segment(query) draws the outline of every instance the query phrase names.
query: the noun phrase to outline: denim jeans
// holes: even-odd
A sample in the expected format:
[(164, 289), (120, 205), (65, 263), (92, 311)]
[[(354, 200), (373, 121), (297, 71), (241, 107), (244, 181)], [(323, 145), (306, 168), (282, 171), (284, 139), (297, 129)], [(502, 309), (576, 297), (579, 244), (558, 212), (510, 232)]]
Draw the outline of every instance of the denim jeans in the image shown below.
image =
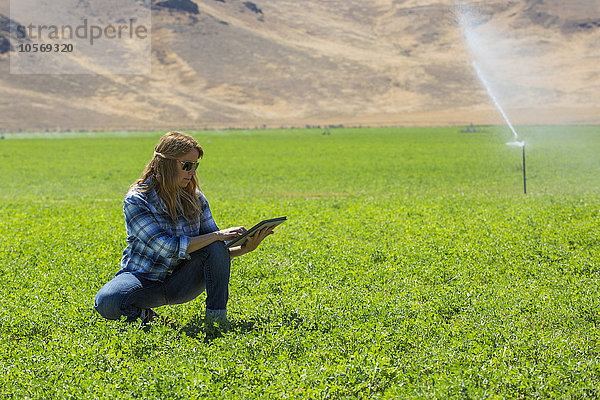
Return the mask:
[(229, 251), (223, 242), (217, 241), (190, 254), (191, 259), (183, 262), (176, 267), (171, 275), (163, 282), (147, 280), (130, 272), (120, 272), (100, 289), (95, 298), (95, 310), (106, 319), (115, 320), (125, 316), (131, 321), (137, 319), (141, 314), (141, 309), (148, 309), (165, 305), (186, 303), (194, 299), (206, 289), (207, 294), (206, 303), (206, 314), (214, 318), (226, 318), (226, 307), (229, 294), (228, 290), (230, 274), (230, 260)]

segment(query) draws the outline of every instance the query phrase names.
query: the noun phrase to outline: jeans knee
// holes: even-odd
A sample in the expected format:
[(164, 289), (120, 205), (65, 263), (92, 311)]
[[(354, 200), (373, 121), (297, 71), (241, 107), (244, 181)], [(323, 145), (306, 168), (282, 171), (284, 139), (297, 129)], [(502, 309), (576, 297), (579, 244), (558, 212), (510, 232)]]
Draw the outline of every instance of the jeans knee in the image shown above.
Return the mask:
[(121, 315), (120, 305), (120, 301), (115, 294), (107, 293), (104, 286), (96, 295), (94, 305), (95, 310), (103, 317), (110, 320), (116, 320), (120, 319)]
[(229, 250), (225, 244), (225, 243), (221, 241), (217, 241), (208, 246), (209, 253), (209, 257), (219, 264), (223, 264), (228, 265), (230, 264), (230, 257)]

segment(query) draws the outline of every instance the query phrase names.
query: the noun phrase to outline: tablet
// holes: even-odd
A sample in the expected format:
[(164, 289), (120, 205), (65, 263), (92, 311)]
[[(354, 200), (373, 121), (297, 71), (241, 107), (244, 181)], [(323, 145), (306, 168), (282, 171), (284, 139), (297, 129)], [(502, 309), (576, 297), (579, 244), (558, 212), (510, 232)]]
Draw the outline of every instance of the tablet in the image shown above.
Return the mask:
[(231, 241), (227, 243), (227, 247), (241, 246), (246, 242), (248, 237), (253, 235), (256, 232), (268, 227), (275, 227), (287, 220), (286, 216), (282, 217), (264, 220), (255, 225), (244, 233), (244, 234)]

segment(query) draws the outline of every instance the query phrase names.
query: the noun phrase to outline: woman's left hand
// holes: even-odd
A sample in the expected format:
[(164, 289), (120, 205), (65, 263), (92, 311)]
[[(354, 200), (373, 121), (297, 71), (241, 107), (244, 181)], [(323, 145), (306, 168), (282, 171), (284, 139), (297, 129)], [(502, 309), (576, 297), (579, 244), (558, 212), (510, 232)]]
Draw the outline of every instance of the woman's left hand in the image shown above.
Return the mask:
[(245, 244), (242, 246), (245, 252), (250, 252), (256, 249), (261, 242), (268, 236), (274, 233), (273, 228), (269, 227), (256, 232), (253, 236), (249, 236)]

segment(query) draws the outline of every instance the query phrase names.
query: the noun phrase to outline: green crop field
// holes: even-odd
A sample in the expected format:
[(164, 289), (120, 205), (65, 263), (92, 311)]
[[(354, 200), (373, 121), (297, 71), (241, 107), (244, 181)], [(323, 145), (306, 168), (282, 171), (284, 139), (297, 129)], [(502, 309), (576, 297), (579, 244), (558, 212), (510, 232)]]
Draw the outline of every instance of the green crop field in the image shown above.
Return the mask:
[(206, 150), (198, 173), (218, 226), (250, 226), (262, 219), (287, 215), (288, 221), (256, 251), (233, 261), (229, 310), (233, 329), (223, 332), (203, 327), (204, 295), (184, 305), (156, 309), (173, 322), (138, 331), (138, 324), (104, 320), (92, 309), (95, 292), (117, 272), (125, 240), (122, 199), (130, 184), (138, 178), (162, 132), (9, 136), (0, 142), (0, 398), (41, 398), (299, 398), (600, 398), (600, 233), (600, 127), (576, 127), (522, 127), (518, 130), (526, 140), (528, 195), (523, 195), (521, 149), (504, 145), (512, 138), (507, 128), (491, 127), (480, 133), (460, 133), (458, 128), (334, 129), (326, 136), (319, 130), (221, 131), (191, 132)]

